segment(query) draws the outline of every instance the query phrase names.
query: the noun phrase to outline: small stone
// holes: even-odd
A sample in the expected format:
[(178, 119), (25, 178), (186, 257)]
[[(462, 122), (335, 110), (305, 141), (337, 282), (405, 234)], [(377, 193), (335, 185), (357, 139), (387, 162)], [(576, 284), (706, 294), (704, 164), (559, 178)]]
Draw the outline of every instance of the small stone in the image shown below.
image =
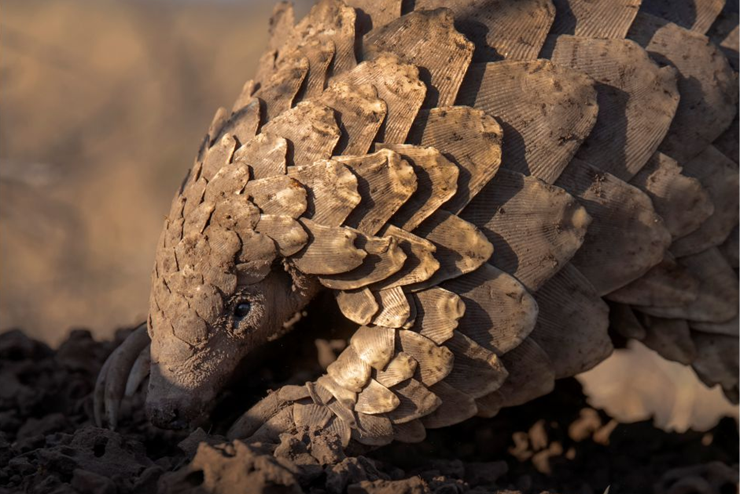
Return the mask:
[(117, 494), (117, 488), (111, 479), (102, 476), (85, 470), (75, 469), (72, 476), (71, 486), (82, 494)]
[(196, 453), (200, 444), (205, 443), (213, 446), (219, 444), (227, 442), (227, 440), (224, 436), (214, 435), (210, 435), (201, 428), (199, 427), (186, 438), (179, 443), (178, 444), (178, 448), (184, 452), (185, 452), (188, 457), (193, 457)]
[(309, 432), (310, 450), (311, 455), (322, 465), (333, 465), (338, 463), (346, 458), (342, 447), (341, 440), (336, 434), (317, 428), (311, 428)]
[(432, 492), (425, 482), (419, 477), (412, 477), (407, 479), (394, 481), (386, 480), (364, 481), (349, 486), (347, 490), (347, 494), (424, 494)]
[(465, 479), (471, 486), (486, 485), (491, 485), (496, 483), (499, 478), (508, 472), (508, 465), (503, 461), (498, 461), (494, 462), (473, 462), (465, 464)]
[(539, 420), (530, 428), (529, 433), (529, 440), (533, 450), (538, 451), (545, 449), (548, 445), (548, 438), (544, 420)]
[(438, 471), (442, 476), (449, 477), (456, 479), (461, 479), (465, 477), (466, 467), (461, 460), (435, 460), (430, 463), (432, 468)]
[(309, 448), (307, 443), (310, 441), (307, 435), (300, 432), (294, 435), (286, 434), (281, 434), (280, 439), (281, 441), (273, 453), (275, 457), (287, 459), (299, 466), (312, 466), (320, 464), (316, 458), (309, 453)]
[(602, 423), (598, 413), (596, 410), (589, 408), (585, 408), (579, 411), (579, 417), (569, 426), (568, 431), (569, 437), (573, 440), (577, 442), (583, 441), (592, 435), (597, 430), (601, 427)]
[(140, 494), (157, 494), (157, 485), (159, 479), (165, 471), (164, 469), (157, 465), (153, 465), (145, 470), (136, 481), (133, 486), (133, 492)]
[(326, 487), (329, 492), (333, 494), (338, 494), (344, 491), (347, 486), (365, 481), (390, 480), (388, 476), (380, 472), (371, 460), (362, 456), (345, 458), (342, 462), (331, 467), (326, 470), (327, 477), (326, 482)]
[(45, 416), (39, 419), (35, 418), (28, 419), (19, 430), (17, 436), (17, 440), (21, 440), (39, 435), (44, 436), (57, 432), (64, 431), (70, 427), (70, 423), (64, 415), (60, 413), (55, 413)]

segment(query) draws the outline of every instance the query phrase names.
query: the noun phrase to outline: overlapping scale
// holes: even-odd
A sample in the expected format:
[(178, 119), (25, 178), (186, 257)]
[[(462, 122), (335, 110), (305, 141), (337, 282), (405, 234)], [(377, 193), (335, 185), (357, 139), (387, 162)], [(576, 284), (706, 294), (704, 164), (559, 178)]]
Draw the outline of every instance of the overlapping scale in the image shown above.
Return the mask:
[(491, 261), (493, 265), (515, 277), (531, 291), (535, 291), (567, 263), (582, 245), (591, 220), (585, 208), (561, 188), (549, 185), (533, 177), (526, 177), (516, 172), (502, 170), (460, 214), (462, 218), (479, 227), (493, 245), (495, 254)]
[(665, 259), (637, 280), (607, 295), (609, 300), (626, 304), (641, 306), (666, 307), (682, 306), (694, 302), (699, 294), (699, 281), (683, 266), (677, 263), (673, 256), (667, 255)]
[(637, 307), (639, 311), (659, 317), (687, 319), (691, 321), (704, 322), (723, 322), (734, 318), (738, 313), (738, 281), (735, 273), (716, 247), (703, 252), (682, 258), (678, 260), (699, 283), (697, 298), (691, 303), (673, 307)]
[(683, 173), (683, 168), (673, 159), (663, 153), (657, 152), (650, 159), (647, 164), (628, 182), (647, 194), (650, 198), (656, 211), (661, 217), (666, 227), (674, 239), (682, 237), (698, 229), (714, 212), (715, 207), (709, 192), (700, 181)]
[(333, 158), (348, 167), (358, 178), (358, 192), (361, 197), (361, 201), (353, 210), (344, 222), (345, 226), (350, 226), (368, 235), (375, 235), (401, 207), (417, 189), (417, 180), (413, 168), (395, 152), (388, 150), (381, 150), (372, 154), (361, 156), (338, 156)]
[(385, 119), (387, 111), (387, 104), (378, 97), (376, 88), (370, 84), (356, 84), (340, 82), (334, 82), (321, 95), (318, 101), (334, 110), (341, 134), (339, 141), (334, 150), (334, 154), (359, 155), (367, 153), (381, 126)]
[(372, 84), (378, 92), (378, 97), (385, 102), (387, 109), (387, 115), (377, 137), (378, 142), (393, 143), (403, 143), (406, 139), (409, 130), (425, 98), (427, 89), (419, 77), (419, 69), (413, 65), (404, 63), (396, 56), (390, 53), (384, 53), (376, 56), (372, 61), (364, 61), (354, 69), (335, 77), (332, 82), (342, 82), (355, 85)]
[(361, 265), (350, 271), (321, 276), (318, 278), (322, 285), (335, 290), (354, 290), (387, 278), (400, 270), (406, 260), (406, 256), (393, 237), (373, 237), (358, 233), (355, 243), (355, 247), (367, 253)]
[(491, 393), (497, 389), (506, 381), (508, 373), (501, 361), (494, 353), (477, 344), (477, 343), (460, 332), (455, 331), (452, 338), (444, 342), (444, 347), (449, 349), (454, 356), (454, 366), (444, 382), (474, 399)]
[(706, 33), (719, 15), (725, 4), (725, 0), (688, 0), (679, 2), (667, 0), (642, 0), (641, 10), (653, 15), (661, 17), (682, 27), (702, 34)]
[(349, 291), (336, 291), (334, 292), (337, 303), (343, 315), (353, 322), (362, 325), (368, 324), (372, 321), (373, 317), (379, 310), (379, 306), (373, 293), (367, 288), (361, 288), (361, 289)]
[(648, 53), (633, 41), (621, 39), (597, 39), (562, 35), (550, 38), (546, 51), (553, 63), (569, 67), (589, 75), (596, 81), (597, 100), (599, 109), (596, 123), (575, 156), (626, 181), (635, 175), (655, 152), (667, 133), (675, 114), (679, 101), (675, 69), (668, 67), (661, 68), (649, 58)]
[(459, 167), (457, 182), (457, 189), (454, 196), (446, 201), (442, 208), (456, 214), (483, 188), (498, 171), (501, 161), (502, 130), (498, 122), (483, 112), (469, 107), (446, 107), (421, 112), (409, 134), (409, 142), (415, 144), (434, 148)]
[(550, 358), (556, 378), (570, 377), (590, 369), (610, 355), (613, 349), (608, 332), (609, 322), (609, 309), (586, 278), (574, 267), (569, 264), (540, 288), (534, 295), (539, 310), (539, 314), (536, 325), (530, 336)]
[(550, 34), (568, 34), (593, 38), (621, 39), (625, 37), (638, 11), (642, 0), (553, 0), (556, 8), (556, 17)]
[(636, 188), (607, 173), (575, 158), (556, 183), (577, 198), (592, 218), (583, 245), (571, 261), (596, 288), (599, 295), (605, 295), (635, 280), (661, 261), (671, 242), (671, 236), (656, 213), (648, 196)]
[(698, 229), (679, 239), (671, 245), (671, 252), (678, 257), (694, 254), (721, 244), (729, 235), (738, 222), (738, 189), (740, 185), (737, 165), (711, 145), (690, 161), (684, 164), (684, 174), (697, 179), (707, 191), (714, 205), (713, 212), (701, 225)]
[(290, 143), (287, 161), (289, 165), (300, 166), (312, 165), (318, 160), (330, 158), (340, 136), (340, 132), (336, 122), (333, 110), (323, 105), (309, 101), (298, 103), (295, 107), (281, 113), (266, 124), (262, 130), (284, 138)]
[(439, 264), (439, 268), (427, 280), (411, 285), (411, 288), (417, 290), (434, 286), (446, 280), (474, 271), (489, 259), (493, 252), (493, 247), (480, 230), (470, 223), (443, 210), (438, 210), (420, 225), (413, 233), (418, 236), (431, 242), (437, 247), (434, 255)]
[(593, 79), (584, 74), (569, 68), (556, 65), (546, 59), (528, 62), (512, 62), (508, 61), (482, 64), (473, 64), (466, 75), (456, 103), (481, 109), (500, 123), (506, 138), (503, 143), (503, 166), (508, 169), (539, 178), (552, 184), (568, 164), (580, 145), (590, 132), (596, 122), (598, 110), (597, 97)]
[[(436, 9), (410, 13), (373, 30), (363, 37), (362, 44), (363, 59), (372, 60), (385, 53), (392, 53), (405, 62), (422, 69), (421, 78), (427, 87), (424, 103), (426, 107), (444, 107), (454, 103), (459, 88), (473, 54), (474, 45), (455, 29), (453, 14), (447, 9)], [(419, 43), (418, 39), (424, 39), (425, 43)]]
[(361, 197), (358, 191), (358, 179), (344, 164), (330, 160), (303, 167), (291, 167), (288, 171), (289, 176), (295, 179), (307, 189), (307, 212), (303, 215), (321, 225), (338, 227), (342, 225), (351, 212), (361, 202)]
[(264, 102), (264, 122), (267, 122), (290, 109), (295, 98), (298, 93), (309, 70), (309, 60), (296, 51), (294, 54), (282, 60), (280, 66), (274, 68), (274, 60), (272, 60), (272, 67), (265, 68), (266, 73), (262, 76), (270, 78), (261, 83), (260, 87), (253, 95)]
[(551, 0), (486, 0), (474, 3), (466, 0), (416, 0), (413, 7), (417, 10), (427, 10), (443, 7), (449, 8), (455, 16), (455, 27), (476, 45), (474, 61), (479, 62), (505, 59), (510, 60), (531, 60), (536, 58), (555, 17), (555, 10)]
[(307, 274), (328, 275), (347, 272), (360, 266), (367, 255), (365, 251), (355, 247), (354, 243), (357, 237), (357, 233), (348, 228), (325, 226), (303, 217), (300, 221), (309, 235), (308, 245), (301, 251), (291, 257), (291, 262), (302, 272)]
[(411, 165), (417, 178), (417, 187), (414, 193), (391, 218), (391, 223), (401, 229), (408, 231), (412, 231), (425, 219), (451, 198), (457, 190), (459, 171), (458, 167), (446, 158), (434, 147), (425, 147), (403, 144), (381, 144), (377, 147), (391, 150), (397, 153)]
[(658, 63), (675, 67), (679, 73), (678, 86), (681, 97), (677, 111), (668, 133), (659, 150), (682, 163), (692, 159), (727, 129), (735, 117), (738, 98), (736, 80), (728, 62), (720, 50), (703, 35), (693, 32), (641, 11), (635, 19), (628, 36), (646, 49)]
[(379, 306), (379, 310), (372, 321), (374, 325), (392, 328), (399, 328), (406, 327), (411, 322), (415, 312), (412, 312), (412, 308), (406, 295), (401, 287), (395, 287), (378, 291), (376, 297)]
[(484, 264), (481, 268), (473, 272), (440, 284), (441, 288), (451, 291), (459, 296), (465, 308), (464, 316), (459, 319), (456, 331), (465, 335), (483, 347), (499, 355), (506, 353), (517, 346), (528, 337), (535, 325), (538, 315), (537, 303), (522, 284), (513, 277), (488, 264)]

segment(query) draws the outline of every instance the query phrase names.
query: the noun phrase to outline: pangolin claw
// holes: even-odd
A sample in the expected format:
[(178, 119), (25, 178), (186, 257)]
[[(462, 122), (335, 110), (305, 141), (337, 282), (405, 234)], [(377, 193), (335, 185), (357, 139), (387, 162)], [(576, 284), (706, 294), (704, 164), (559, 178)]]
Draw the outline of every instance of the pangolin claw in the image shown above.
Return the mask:
[(129, 397), (134, 394), (149, 374), (151, 361), (150, 346), (148, 345), (140, 352), (129, 373), (124, 396)]
[[(271, 393), (252, 407), (239, 418), (230, 428), (227, 435), (230, 439), (242, 439), (253, 438), (260, 430), (264, 429), (268, 421), (279, 414), (279, 412), (290, 406), (295, 401), (302, 399), (309, 398), (310, 394), (306, 386), (287, 385)], [(289, 429), (291, 424), (286, 423), (278, 430), (276, 435)]]
[[(335, 434), (343, 447), (347, 447), (352, 437), (362, 443), (371, 444), (365, 440), (367, 434), (357, 422), (356, 417), (352, 410), (334, 398), (318, 382), (307, 382), (304, 386), (286, 385), (271, 393), (245, 413), (232, 425), (227, 434), (227, 438), (278, 444), (282, 433), (293, 433), (301, 429), (313, 427)], [(382, 444), (388, 444), (389, 440)]]
[(111, 430), (116, 429), (118, 422), (118, 414), (122, 397), (132, 395), (149, 372), (149, 346), (150, 340), (147, 330), (146, 324), (142, 324), (117, 348), (110, 355), (101, 369), (97, 379), (94, 394), (94, 417), (97, 427), (103, 427), (104, 421)]

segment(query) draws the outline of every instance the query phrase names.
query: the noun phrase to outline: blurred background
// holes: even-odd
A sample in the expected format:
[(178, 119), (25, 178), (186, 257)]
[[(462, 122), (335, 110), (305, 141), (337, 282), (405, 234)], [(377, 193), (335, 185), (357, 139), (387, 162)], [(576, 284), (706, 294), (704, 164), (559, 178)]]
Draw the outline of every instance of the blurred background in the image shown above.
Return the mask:
[[(85, 0), (4, 0), (0, 17), (0, 332), (15, 327), (54, 346), (61, 342), (72, 328), (89, 328), (97, 338), (110, 338), (116, 328), (137, 324), (145, 319), (155, 244), (172, 196), (185, 174), (218, 106), (231, 107), (244, 82), (254, 74), (258, 59), (267, 43), (268, 21), (274, 0), (236, 0), (213, 2), (162, 0), (137, 1)], [(644, 420), (654, 415), (658, 426), (679, 430), (710, 427), (721, 414), (738, 414), (717, 389), (709, 390), (699, 383), (690, 368), (667, 362), (636, 342), (581, 378), (593, 406), (603, 407), (622, 421)], [(297, 19), (309, 10), (312, 0), (295, 0)]]
[[(109, 337), (115, 328), (143, 321), (147, 310), (149, 275), (158, 235), (172, 196), (183, 178), (218, 106), (231, 107), (244, 82), (254, 74), (256, 63), (267, 42), (268, 21), (274, 0), (252, 0), (209, 2), (161, 0), (149, 1), (5, 0), (0, 17), (0, 271), (0, 331), (14, 326), (53, 345), (59, 343), (73, 326), (89, 328), (98, 337)], [(309, 10), (310, 0), (296, 1), (298, 16)]]

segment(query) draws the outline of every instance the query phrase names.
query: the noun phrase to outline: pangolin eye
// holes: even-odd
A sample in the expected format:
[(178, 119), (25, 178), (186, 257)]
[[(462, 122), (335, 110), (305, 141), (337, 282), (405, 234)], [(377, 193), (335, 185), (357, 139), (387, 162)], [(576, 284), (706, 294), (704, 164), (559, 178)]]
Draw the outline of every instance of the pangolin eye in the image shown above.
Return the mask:
[(238, 318), (243, 318), (247, 316), (251, 310), (251, 303), (246, 301), (237, 304), (234, 309), (234, 316)]

